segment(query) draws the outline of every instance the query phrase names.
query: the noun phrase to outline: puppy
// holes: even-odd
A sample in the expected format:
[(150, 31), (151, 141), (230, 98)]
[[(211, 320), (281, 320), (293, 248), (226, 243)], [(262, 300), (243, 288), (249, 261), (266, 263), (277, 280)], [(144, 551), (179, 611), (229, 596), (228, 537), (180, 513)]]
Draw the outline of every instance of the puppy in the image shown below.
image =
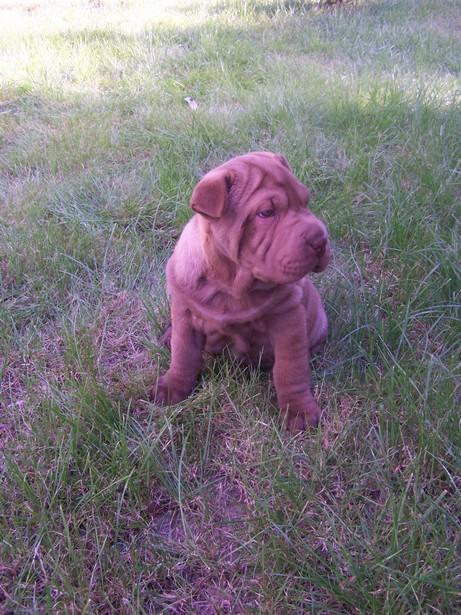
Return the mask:
[(167, 285), (171, 303), (171, 365), (153, 388), (152, 397), (156, 403), (175, 404), (188, 397), (195, 385), (202, 365), (203, 352), (216, 354), (227, 346), (237, 357), (251, 363), (273, 368), (273, 376), (278, 402), (288, 429), (294, 432), (319, 424), (320, 410), (310, 391), (310, 354), (320, 348), (327, 335), (327, 318), (318, 292), (306, 274), (323, 271), (329, 262), (330, 250), (326, 226), (308, 209), (309, 191), (295, 178), (284, 156), (263, 152), (255, 152), (234, 158), (206, 174), (193, 190), (190, 205), (195, 213), (184, 229), (166, 268)]

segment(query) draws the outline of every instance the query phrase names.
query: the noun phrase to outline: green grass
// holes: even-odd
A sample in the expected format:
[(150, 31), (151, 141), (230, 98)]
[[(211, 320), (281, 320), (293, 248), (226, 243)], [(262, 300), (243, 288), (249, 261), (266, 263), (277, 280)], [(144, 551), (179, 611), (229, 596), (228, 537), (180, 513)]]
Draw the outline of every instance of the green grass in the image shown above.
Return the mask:
[[(296, 0), (203, 0), (27, 2), (0, 2), (0, 471), (0, 613), (166, 613), (447, 614), (461, 612), (461, 527), (460, 332), (461, 12), (457, 0), (370, 0), (331, 9)], [(312, 209), (327, 221), (334, 244), (334, 263), (317, 279), (330, 317), (330, 335), (324, 353), (313, 361), (314, 392), (324, 410), (321, 427), (293, 438), (282, 431), (268, 375), (245, 371), (225, 356), (208, 365), (195, 395), (175, 408), (158, 409), (146, 401), (148, 389), (169, 357), (155, 342), (168, 318), (163, 266), (187, 218), (190, 191), (202, 173), (231, 156), (258, 148), (282, 152), (313, 193)], [(193, 113), (183, 100), (192, 95), (200, 107)]]

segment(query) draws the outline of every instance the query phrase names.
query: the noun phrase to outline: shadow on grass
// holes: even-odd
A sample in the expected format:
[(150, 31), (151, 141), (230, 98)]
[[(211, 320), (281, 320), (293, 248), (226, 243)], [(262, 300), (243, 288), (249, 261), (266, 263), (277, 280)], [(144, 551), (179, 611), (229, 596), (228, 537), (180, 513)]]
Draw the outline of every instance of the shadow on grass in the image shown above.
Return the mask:
[[(187, 205), (188, 195), (201, 173), (230, 156), (256, 149), (283, 150), (300, 178), (314, 188), (313, 209), (326, 218), (334, 238), (343, 246), (359, 241), (364, 249), (385, 253), (391, 270), (397, 268), (400, 257), (405, 256), (405, 291), (401, 301), (402, 310), (424, 276), (435, 266), (434, 259), (440, 259), (440, 277), (433, 275), (433, 283), (438, 285), (439, 299), (449, 302), (456, 292), (451, 253), (443, 250), (450, 240), (455, 212), (455, 185), (453, 178), (461, 150), (457, 136), (461, 131), (460, 109), (419, 94), (408, 94), (404, 87), (388, 81), (388, 73), (375, 74), (375, 84), (360, 92), (347, 82), (332, 84), (319, 66), (316, 81), (300, 80), (295, 88), (293, 81), (279, 82), (263, 59), (254, 70), (264, 76), (265, 82), (247, 80), (245, 87), (232, 93), (243, 98), (237, 113), (228, 115), (213, 112), (214, 99), (204, 90), (195, 116), (184, 103), (184, 94), (201, 90), (203, 81), (222, 79), (219, 52), (226, 53), (227, 72), (237, 78), (254, 61), (236, 49), (223, 47), (222, 41), (238, 37), (247, 42), (262, 39), (263, 27), (214, 26), (215, 43), (202, 48), (202, 34), (210, 25), (179, 31), (163, 26), (158, 32), (136, 35), (88, 30), (60, 35), (68, 44), (123, 44), (129, 48), (151, 36), (167, 46), (172, 41), (186, 47), (185, 57), (162, 59), (161, 68), (167, 73), (150, 88), (133, 93), (128, 80), (97, 96), (80, 93), (76, 96), (51, 87), (46, 96), (33, 84), (27, 94), (19, 87), (15, 104), (21, 115), (19, 122), (30, 122), (22, 151), (15, 147), (14, 136), (5, 147), (3, 184), (14, 186), (10, 195), (17, 194), (15, 180), (31, 185), (37, 177), (47, 177), (46, 186), (37, 200), (39, 216), (66, 231), (59, 240), (71, 247), (77, 237), (97, 231), (105, 242), (111, 233), (122, 237), (127, 230), (142, 240), (153, 231), (155, 240), (148, 248), (159, 251), (169, 247), (190, 213)], [(190, 72), (196, 59), (204, 60), (213, 51), (217, 52), (213, 62), (206, 61), (203, 71)], [(428, 247), (434, 254), (421, 258), (420, 252)], [(45, 278), (53, 275), (53, 268), (44, 268)], [(31, 237), (25, 235), (23, 254)], [(357, 331), (362, 331), (364, 322), (356, 322)], [(337, 162), (341, 154), (344, 158), (343, 169)], [(16, 120), (10, 124), (14, 135)]]

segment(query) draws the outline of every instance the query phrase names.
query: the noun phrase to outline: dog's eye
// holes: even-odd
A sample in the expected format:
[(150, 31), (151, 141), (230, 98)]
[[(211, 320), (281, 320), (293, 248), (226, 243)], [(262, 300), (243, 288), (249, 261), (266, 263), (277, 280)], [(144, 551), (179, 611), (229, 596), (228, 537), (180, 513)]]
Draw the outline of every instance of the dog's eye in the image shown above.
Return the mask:
[(261, 218), (268, 218), (274, 216), (275, 212), (274, 209), (266, 209), (268, 210), (264, 210), (257, 213), (257, 216)]

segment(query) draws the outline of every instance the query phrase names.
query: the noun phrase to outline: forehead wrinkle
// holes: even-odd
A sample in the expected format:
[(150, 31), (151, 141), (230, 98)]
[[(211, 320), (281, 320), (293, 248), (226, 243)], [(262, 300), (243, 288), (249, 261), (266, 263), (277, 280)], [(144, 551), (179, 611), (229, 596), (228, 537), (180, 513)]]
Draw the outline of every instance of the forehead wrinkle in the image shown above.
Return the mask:
[(242, 203), (243, 205), (247, 203), (255, 193), (261, 189), (266, 173), (257, 165), (245, 163), (241, 163), (234, 166), (235, 172), (235, 179), (232, 186), (231, 195), (235, 203)]
[[(235, 173), (235, 178), (231, 190), (231, 199), (237, 206), (235, 211), (242, 211), (249, 203), (254, 195), (258, 195), (258, 201), (269, 201), (275, 198), (283, 208), (292, 204), (298, 204), (298, 200), (296, 193), (292, 188), (289, 175), (281, 165), (271, 165), (269, 170), (265, 165), (253, 164), (243, 161), (233, 166)], [(239, 203), (244, 207), (238, 207)]]
[(252, 167), (248, 175), (246, 184), (243, 192), (242, 197), (245, 201), (249, 201), (253, 195), (261, 189), (265, 175), (258, 167)]

